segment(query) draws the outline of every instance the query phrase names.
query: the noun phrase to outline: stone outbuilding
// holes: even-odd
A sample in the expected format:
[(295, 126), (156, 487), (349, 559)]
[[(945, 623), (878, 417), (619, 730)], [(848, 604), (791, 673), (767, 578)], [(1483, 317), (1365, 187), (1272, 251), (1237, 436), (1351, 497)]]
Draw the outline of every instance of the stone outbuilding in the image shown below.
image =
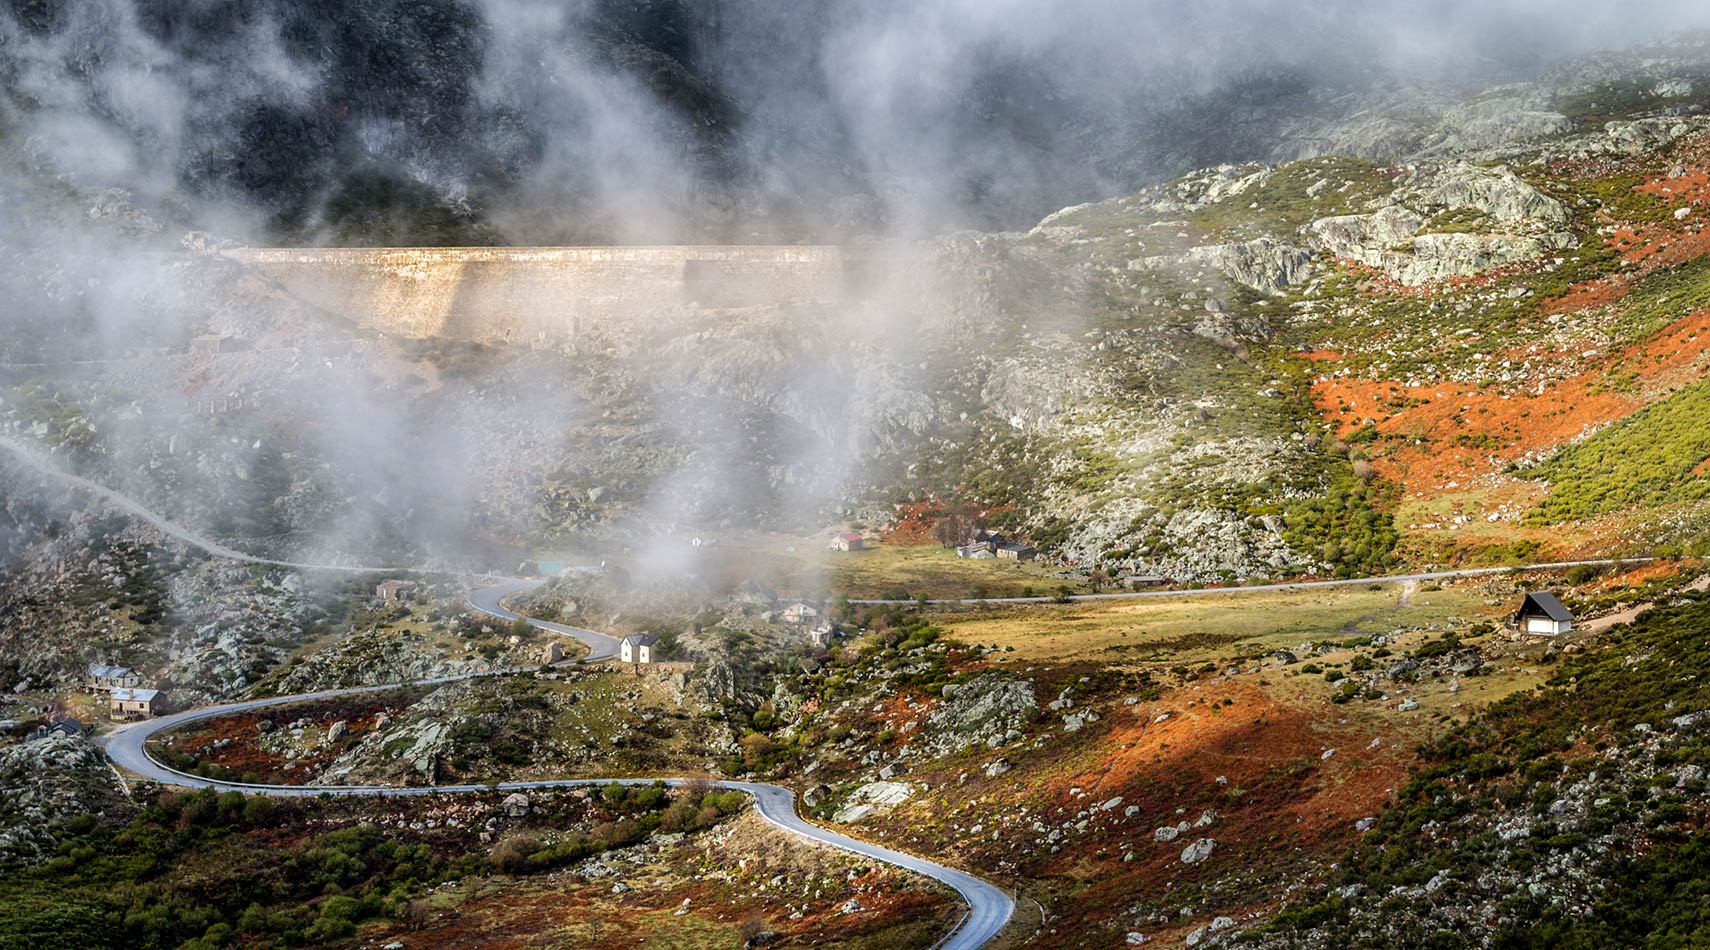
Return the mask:
[(376, 596), (383, 602), (391, 603), (409, 599), (416, 586), (415, 582), (400, 580), (388, 580), (378, 585), (376, 589)]

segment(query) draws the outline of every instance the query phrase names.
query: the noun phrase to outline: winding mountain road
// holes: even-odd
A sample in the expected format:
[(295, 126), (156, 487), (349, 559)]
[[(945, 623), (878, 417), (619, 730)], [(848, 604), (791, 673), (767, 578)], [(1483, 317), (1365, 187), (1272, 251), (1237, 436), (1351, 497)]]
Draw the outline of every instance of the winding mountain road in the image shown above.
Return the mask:
[(575, 638), (588, 646), (590, 651), (583, 661), (590, 662), (616, 658), (621, 641), (608, 635), (595, 631), (529, 618), (505, 608), (502, 603), (505, 597), (540, 585), (544, 581), (513, 578), (507, 578), (498, 583), (472, 591), (467, 600), (468, 605), (478, 611), (506, 621), (524, 620), (533, 628)]
[[(121, 726), (95, 740), (115, 764), (143, 778), (165, 784), (282, 797), (356, 796), (397, 797), (604, 785), (613, 783), (683, 785), (693, 780), (681, 778), (564, 779), (480, 785), (410, 786), (296, 786), (241, 783), (212, 780), (175, 770), (152, 759), (147, 748), (148, 740), (162, 732), (215, 717), (321, 699), (387, 690), (407, 686), (432, 686), (481, 677), (515, 674), (525, 670), (494, 670), (423, 679), (401, 683), (328, 690), (209, 706)], [(906, 853), (874, 845), (810, 823), (798, 815), (794, 791), (774, 784), (724, 780), (711, 782), (716, 787), (750, 794), (757, 812), (772, 825), (801, 838), (921, 874), (955, 889), (969, 908), (955, 929), (936, 945), (934, 950), (976, 950), (990, 941), (1012, 918), (1015, 904), (1009, 892), (969, 874)], [(164, 517), (119, 492), (65, 470), (32, 449), (2, 435), (0, 445), (32, 469), (94, 495), (183, 542), (221, 559), (298, 569), (377, 573), (452, 573), (419, 568), (355, 566), (293, 562), (250, 555), (203, 536)], [(466, 600), (473, 609), (506, 621), (524, 620), (532, 627), (579, 640), (590, 650), (580, 663), (617, 657), (620, 640), (599, 632), (525, 617), (503, 606), (503, 598), (539, 585), (539, 580), (502, 578), (473, 590)]]
[[(502, 670), (423, 679), (405, 683), (337, 689), (221, 704), (124, 725), (96, 739), (114, 763), (143, 778), (166, 784), (280, 797), (317, 797), (322, 795), (396, 797), (590, 786), (612, 784), (649, 784), (658, 780), (675, 787), (694, 780), (682, 778), (563, 779), (501, 783), (496, 785), (386, 786), (339, 785), (319, 786), (270, 785), (219, 781), (185, 773), (159, 763), (148, 752), (147, 741), (166, 731), (216, 717), (303, 702), (412, 686), (428, 686), (524, 671)], [(924, 875), (954, 889), (969, 907), (959, 924), (937, 947), (941, 950), (978, 950), (1007, 925), (1015, 910), (1011, 893), (974, 876), (915, 856), (865, 842), (806, 821), (797, 813), (795, 792), (775, 784), (721, 780), (710, 783), (718, 788), (750, 794), (758, 814), (774, 826), (802, 838)], [(477, 609), (506, 620), (521, 616), (501, 606), (501, 598), (540, 582), (513, 580), (473, 592), (468, 602)], [(529, 619), (531, 626), (580, 639), (589, 646), (591, 659), (611, 657), (618, 642), (605, 634)]]

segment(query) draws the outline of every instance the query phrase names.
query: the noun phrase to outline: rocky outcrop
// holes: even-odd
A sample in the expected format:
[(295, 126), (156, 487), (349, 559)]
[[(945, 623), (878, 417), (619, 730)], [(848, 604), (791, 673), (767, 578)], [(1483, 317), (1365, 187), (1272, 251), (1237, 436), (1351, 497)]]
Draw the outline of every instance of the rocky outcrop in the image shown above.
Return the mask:
[(85, 739), (55, 733), (0, 749), (0, 866), (32, 863), (52, 854), (60, 824), (74, 817), (92, 813), (112, 819), (122, 818), (130, 806), (101, 752)]
[(927, 754), (935, 757), (951, 754), (979, 744), (994, 748), (1020, 738), (1027, 726), (1038, 719), (1039, 712), (1032, 682), (987, 673), (956, 687), (949, 697), (937, 704), (926, 717), (917, 746)]
[(1379, 268), (1402, 284), (1417, 285), (1450, 278), (1473, 276), (1510, 265), (1536, 260), (1551, 252), (1571, 249), (1577, 245), (1577, 239), (1564, 231), (1533, 236), (1483, 235), (1458, 233), (1422, 235), (1414, 239), (1409, 249), (1384, 254)]
[(1472, 276), (1578, 246), (1572, 233), (1545, 229), (1567, 223), (1568, 214), (1561, 204), (1538, 191), (1505, 168), (1487, 169), (1462, 163), (1444, 170), (1399, 194), (1412, 206), (1431, 210), (1472, 208), (1516, 233), (1418, 233), (1427, 223), (1423, 215), (1407, 205), (1394, 204), (1369, 214), (1322, 218), (1307, 227), (1312, 243), (1330, 254), (1378, 269), (1401, 284), (1416, 285), (1451, 278)]
[[(1306, 282), (1314, 273), (1311, 251), (1271, 238), (1261, 238), (1253, 241), (1197, 247), (1188, 251), (1187, 256), (1192, 261), (1209, 264), (1237, 283), (1262, 292), (1276, 294)], [(1130, 262), (1129, 269), (1140, 269), (1135, 266), (1137, 262)]]
[(887, 812), (911, 798), (915, 790), (906, 782), (880, 781), (866, 784), (857, 789), (847, 800), (845, 805), (834, 813), (833, 820), (842, 823), (855, 823), (873, 815)]
[(1270, 178), (1274, 170), (1268, 166), (1257, 164), (1232, 165), (1225, 164), (1191, 173), (1161, 188), (1151, 203), (1152, 211), (1166, 215), (1187, 214), (1213, 204), (1237, 197), (1262, 184)]
[(1479, 210), (1504, 225), (1538, 222), (1547, 225), (1562, 225), (1568, 221), (1568, 213), (1560, 203), (1540, 192), (1506, 167), (1488, 168), (1464, 162), (1456, 162), (1443, 168), (1417, 185), (1405, 189), (1396, 196), (1404, 203), (1427, 210), (1471, 208)]
[(1372, 266), (1381, 266), (1383, 255), (1393, 246), (1409, 240), (1424, 224), (1424, 218), (1409, 209), (1396, 204), (1370, 214), (1327, 217), (1313, 222), (1308, 228), (1308, 233), (1314, 244), (1336, 257), (1349, 259)]

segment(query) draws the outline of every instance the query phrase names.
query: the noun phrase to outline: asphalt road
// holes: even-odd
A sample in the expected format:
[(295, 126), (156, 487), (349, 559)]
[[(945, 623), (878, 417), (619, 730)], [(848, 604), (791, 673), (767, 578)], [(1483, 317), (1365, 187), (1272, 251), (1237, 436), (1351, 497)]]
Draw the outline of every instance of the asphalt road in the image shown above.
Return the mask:
[(467, 603), (476, 610), (506, 621), (525, 620), (531, 627), (577, 639), (588, 646), (590, 651), (583, 661), (590, 662), (614, 658), (618, 655), (620, 640), (599, 632), (525, 617), (504, 607), (501, 602), (505, 597), (540, 585), (544, 581), (510, 578), (491, 586), (474, 590), (467, 599)]
[[(674, 787), (694, 780), (679, 778), (573, 779), (502, 783), (497, 785), (453, 785), (398, 787), (347, 785), (331, 786), (284, 786), (215, 781), (174, 770), (152, 759), (145, 744), (162, 732), (210, 718), (319, 699), (392, 689), (402, 685), (435, 685), (501, 673), (489, 672), (425, 679), (408, 683), (331, 690), (214, 705), (121, 726), (96, 740), (114, 763), (137, 775), (164, 784), (285, 797), (354, 796), (399, 797), (605, 785), (610, 783), (647, 784), (661, 780)], [(939, 946), (940, 950), (974, 950), (983, 946), (1010, 921), (1015, 903), (1007, 891), (971, 875), (913, 855), (877, 846), (821, 827), (799, 817), (794, 791), (774, 784), (734, 781), (713, 781), (712, 786), (749, 793), (759, 814), (772, 825), (805, 839), (918, 873), (952, 887), (968, 905), (968, 912), (959, 925)], [(516, 581), (476, 591), (469, 601), (497, 616), (517, 616), (497, 605), (500, 598), (532, 583)], [(614, 645), (617, 641), (600, 634), (530, 620), (531, 624), (582, 639), (585, 634)], [(597, 652), (603, 648), (596, 640), (588, 645)]]
[[(1048, 603), (1152, 598), (1181, 598), (1373, 585), (1378, 584), (1437, 581), (1533, 570), (1564, 569), (1577, 566), (1602, 566), (1648, 563), (1657, 559), (1649, 557), (1628, 558), (1539, 563), (1515, 566), (1475, 568), (1411, 574), (1231, 587), (1204, 588), (1191, 590), (1167, 589), (1069, 595), (1065, 597), (1049, 596), (948, 599), (927, 599), (927, 604), (1001, 604)], [(919, 600), (879, 599), (851, 599), (849, 603), (870, 605), (915, 604)]]

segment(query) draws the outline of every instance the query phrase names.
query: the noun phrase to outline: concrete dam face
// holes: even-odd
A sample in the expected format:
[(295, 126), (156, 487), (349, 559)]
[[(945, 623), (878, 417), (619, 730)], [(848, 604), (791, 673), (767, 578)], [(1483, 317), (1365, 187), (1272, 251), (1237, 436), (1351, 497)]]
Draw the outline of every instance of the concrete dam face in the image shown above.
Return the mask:
[(843, 249), (829, 246), (742, 246), (411, 248), (248, 248), (223, 251), (302, 300), (369, 328), (410, 337), (443, 337), (485, 343), (518, 343), (571, 337), (601, 322), (633, 319), (664, 307), (694, 303), (708, 307), (736, 307), (792, 301), (827, 302), (845, 299), (853, 282)]

